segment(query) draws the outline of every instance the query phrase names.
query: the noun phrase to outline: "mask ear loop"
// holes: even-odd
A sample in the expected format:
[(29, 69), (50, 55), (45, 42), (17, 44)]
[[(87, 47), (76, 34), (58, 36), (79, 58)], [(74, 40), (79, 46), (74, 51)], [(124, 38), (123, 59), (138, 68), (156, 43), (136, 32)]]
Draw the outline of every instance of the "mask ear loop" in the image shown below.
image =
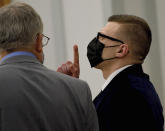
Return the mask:
[[(110, 39), (110, 40), (119, 42), (123, 44), (124, 44), (124, 42), (118, 39), (108, 36), (105, 35), (99, 32), (98, 33), (96, 39), (99, 40), (99, 36), (101, 36), (105, 38)], [(110, 46), (104, 46), (104, 48), (109, 48), (114, 47), (122, 45), (120, 44), (116, 45)], [(103, 59), (103, 61), (111, 60), (116, 58), (118, 57), (111, 57), (113, 58)]]
[[(108, 48), (120, 46), (121, 44), (117, 45), (109, 46), (104, 46), (104, 48)], [(111, 57), (113, 58), (103, 59), (104, 61), (111, 60), (116, 58), (118, 57)]]
[(103, 59), (103, 61), (111, 60), (116, 58), (118, 57), (112, 57), (114, 58)]
[[(115, 38), (109, 36), (103, 35), (105, 34), (98, 33), (97, 38), (98, 41), (99, 37), (100, 36), (104, 37), (113, 41), (116, 41), (121, 43), (124, 44), (124, 42)], [(120, 46), (122, 44), (117, 44), (119, 45), (108, 46), (104, 46), (104, 48), (108, 48)], [(111, 58), (103, 59), (103, 61), (111, 60), (116, 58), (118, 57), (113, 57)]]
[(109, 48), (114, 47), (122, 45), (120, 44), (118, 45), (108, 46), (104, 46), (104, 48)]

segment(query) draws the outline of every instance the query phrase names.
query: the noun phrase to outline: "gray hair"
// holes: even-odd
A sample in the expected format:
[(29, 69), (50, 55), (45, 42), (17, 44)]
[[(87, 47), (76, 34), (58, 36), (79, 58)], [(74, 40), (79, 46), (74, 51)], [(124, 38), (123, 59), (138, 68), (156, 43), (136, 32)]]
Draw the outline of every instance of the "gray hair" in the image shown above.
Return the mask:
[(35, 40), (38, 33), (42, 33), (43, 29), (43, 25), (42, 21), (40, 17), (34, 9), (29, 5), (24, 3), (17, 2), (0, 8), (0, 48), (1, 50), (14, 49), (27, 47), (31, 44), (33, 44), (34, 40)]

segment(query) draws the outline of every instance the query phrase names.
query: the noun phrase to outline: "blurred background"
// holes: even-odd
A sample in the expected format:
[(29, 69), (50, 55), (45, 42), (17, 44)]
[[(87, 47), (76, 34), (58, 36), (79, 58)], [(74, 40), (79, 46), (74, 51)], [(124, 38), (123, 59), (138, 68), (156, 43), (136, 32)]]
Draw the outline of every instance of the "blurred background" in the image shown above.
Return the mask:
[(139, 16), (143, 18), (148, 22), (150, 26), (152, 31), (153, 39), (150, 52), (148, 56), (143, 65), (144, 71), (150, 75), (150, 78), (154, 85), (160, 97), (162, 104), (165, 105), (165, 79), (165, 58), (164, 60), (165, 52), (165, 15), (163, 15), (165, 2), (164, 0), (0, 0), (0, 6), (5, 4), (11, 2), (21, 1), (29, 4), (39, 13), (43, 21), (44, 25), (44, 33), (51, 38), (48, 45), (44, 49), (45, 54), (46, 58), (44, 64), (51, 69), (56, 70), (60, 65), (68, 60), (73, 60), (73, 45), (77, 44), (79, 48), (80, 64), (81, 73), (80, 74), (80, 79), (87, 81), (91, 89), (93, 97), (94, 98), (98, 93), (101, 89), (101, 87), (104, 83), (104, 80), (101, 71), (95, 69), (91, 69), (88, 60), (86, 56), (87, 51), (86, 49), (88, 44), (96, 35), (99, 30), (106, 24), (108, 17), (114, 14), (130, 14)]

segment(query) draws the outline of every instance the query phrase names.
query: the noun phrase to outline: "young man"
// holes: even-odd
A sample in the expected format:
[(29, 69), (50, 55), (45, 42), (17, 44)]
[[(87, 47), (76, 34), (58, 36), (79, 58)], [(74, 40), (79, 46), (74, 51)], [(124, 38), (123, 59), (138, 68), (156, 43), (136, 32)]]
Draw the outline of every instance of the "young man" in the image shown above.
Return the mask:
[[(113, 15), (108, 19), (108, 23), (101, 29), (97, 35), (89, 44), (87, 50), (87, 55), (91, 66), (101, 70), (106, 81), (102, 88), (102, 92), (94, 99), (94, 103), (97, 111), (99, 121), (100, 131), (163, 131), (164, 121), (163, 114), (163, 110), (158, 96), (152, 84), (149, 79), (149, 76), (142, 71), (142, 65), (149, 51), (152, 39), (151, 31), (146, 21), (139, 17), (131, 15)], [(70, 75), (74, 77), (79, 75), (79, 63), (74, 63), (68, 62), (57, 69), (58, 71)], [(76, 60), (78, 57), (78, 53), (77, 46), (74, 46), (75, 52)]]

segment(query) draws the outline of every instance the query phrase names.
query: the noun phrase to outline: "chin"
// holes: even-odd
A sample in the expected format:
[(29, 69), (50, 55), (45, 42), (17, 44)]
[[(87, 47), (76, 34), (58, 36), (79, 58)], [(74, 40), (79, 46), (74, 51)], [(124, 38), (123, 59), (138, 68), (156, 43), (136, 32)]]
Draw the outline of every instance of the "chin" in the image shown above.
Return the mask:
[(99, 64), (94, 67), (94, 68), (98, 69), (102, 69), (102, 63)]

